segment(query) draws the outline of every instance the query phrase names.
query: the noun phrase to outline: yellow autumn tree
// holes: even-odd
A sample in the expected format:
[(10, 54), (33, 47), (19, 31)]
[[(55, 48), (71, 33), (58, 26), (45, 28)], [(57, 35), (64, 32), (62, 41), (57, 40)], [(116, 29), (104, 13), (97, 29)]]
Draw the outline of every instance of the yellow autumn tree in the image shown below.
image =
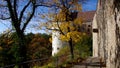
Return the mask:
[(53, 9), (52, 10), (52, 11), (49, 12), (49, 13), (42, 16), (40, 17), (45, 18), (46, 16), (48, 21), (47, 23), (43, 23), (42, 26), (46, 26), (47, 28), (47, 29), (56, 31), (56, 30), (60, 32), (61, 36), (60, 34), (60, 39), (63, 41), (65, 41), (69, 43), (70, 51), (72, 60), (74, 57), (73, 49), (74, 47), (73, 43), (78, 42), (81, 38), (82, 33), (80, 32), (79, 31), (79, 27), (80, 27), (82, 23), (82, 19), (81, 18), (77, 18), (77, 13), (82, 10), (82, 6), (80, 5), (86, 0), (52, 0), (51, 3), (53, 7), (49, 10)]
[(60, 21), (60, 24), (56, 24), (60, 27), (58, 27), (60, 30), (61, 34), (60, 39), (64, 41), (67, 41), (69, 45), (71, 56), (72, 60), (74, 57), (74, 51), (73, 53), (74, 48), (73, 50), (74, 46), (73, 43), (78, 42), (81, 38), (82, 33), (78, 31), (80, 30), (78, 29), (80, 26), (82, 22), (82, 20), (77, 18), (77, 17), (74, 16), (74, 17), (70, 14), (73, 14), (77, 12), (71, 13), (73, 12), (69, 12), (71, 11), (67, 9), (66, 8), (67, 7), (62, 7), (66, 9), (65, 10), (63, 9), (61, 9), (61, 10), (58, 14), (56, 18), (58, 18), (56, 19)]

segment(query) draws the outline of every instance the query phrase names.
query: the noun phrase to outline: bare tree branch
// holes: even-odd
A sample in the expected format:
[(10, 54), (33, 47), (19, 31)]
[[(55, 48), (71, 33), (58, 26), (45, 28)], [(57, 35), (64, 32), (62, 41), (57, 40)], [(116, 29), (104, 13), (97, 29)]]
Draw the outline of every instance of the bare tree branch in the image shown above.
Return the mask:
[(0, 4), (0, 7), (8, 7), (6, 5)]
[(36, 7), (35, 8), (35, 4), (33, 4), (33, 7), (32, 12), (29, 17), (26, 21), (23, 26), (22, 31), (24, 31), (26, 27), (34, 15)]
[(7, 20), (11, 18), (12, 17), (6, 17), (8, 18), (2, 17), (0, 17), (1, 20)]
[(63, 35), (65, 35), (63, 31), (62, 31), (58, 22), (59, 21), (56, 22), (59, 30)]
[(7, 2), (8, 7), (9, 9), (11, 20), (14, 21), (14, 16), (15, 18), (14, 13), (12, 7), (11, 9), (12, 6), (10, 0), (6, 0)]
[(20, 14), (19, 21), (20, 23), (21, 21), (25, 11), (30, 4), (31, 2), (30, 0), (24, 7), (21, 12)]
[(17, 8), (17, 0), (14, 0), (14, 11), (15, 19), (19, 20), (18, 19), (18, 16), (16, 6)]
[(41, 4), (34, 5), (37, 7), (41, 6), (48, 7), (56, 7), (63, 8), (59, 5), (61, 4), (52, 4), (48, 3), (45, 3)]

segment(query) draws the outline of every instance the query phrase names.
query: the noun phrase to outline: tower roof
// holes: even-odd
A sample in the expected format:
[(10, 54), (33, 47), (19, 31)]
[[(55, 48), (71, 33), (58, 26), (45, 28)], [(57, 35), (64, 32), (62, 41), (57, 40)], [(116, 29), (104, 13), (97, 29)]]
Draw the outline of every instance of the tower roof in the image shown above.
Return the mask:
[(78, 17), (82, 18), (83, 21), (86, 22), (92, 21), (95, 13), (97, 11), (88, 11), (84, 12), (79, 12), (77, 16)]

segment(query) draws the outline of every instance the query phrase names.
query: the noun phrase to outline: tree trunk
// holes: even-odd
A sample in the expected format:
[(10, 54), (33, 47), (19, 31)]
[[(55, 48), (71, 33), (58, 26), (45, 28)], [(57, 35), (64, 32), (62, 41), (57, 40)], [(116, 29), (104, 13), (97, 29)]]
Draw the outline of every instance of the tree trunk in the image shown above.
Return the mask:
[(70, 49), (71, 57), (71, 59), (74, 59), (74, 53), (73, 50), (74, 48), (71, 37), (69, 41), (68, 41)]
[[(27, 53), (26, 44), (25, 40), (26, 41), (25, 37), (24, 32), (23, 32), (20, 30), (16, 30), (16, 31), (18, 38), (18, 43), (17, 47), (19, 47), (17, 54), (18, 52), (18, 56), (19, 60), (16, 60), (17, 65), (18, 63), (19, 68), (29, 68), (28, 65), (29, 64), (24, 64), (23, 62), (27, 61), (27, 54), (26, 56)], [(16, 57), (16, 59), (17, 59), (17, 58)], [(20, 63), (20, 64), (19, 65), (19, 63)]]
[[(99, 0), (98, 3), (97, 11), (96, 12), (93, 23), (93, 25), (94, 23), (93, 28), (95, 24), (97, 24), (96, 26), (98, 30), (99, 31), (95, 34), (97, 35), (93, 34), (93, 42), (95, 42), (97, 40), (97, 43), (93, 44), (93, 51), (94, 55), (101, 56), (99, 57), (103, 58), (106, 63), (106, 65), (107, 67), (105, 68), (120, 68), (120, 56), (119, 58), (120, 54), (120, 0)], [(97, 39), (95, 39), (96, 36)], [(97, 47), (97, 48), (95, 47), (96, 45)]]

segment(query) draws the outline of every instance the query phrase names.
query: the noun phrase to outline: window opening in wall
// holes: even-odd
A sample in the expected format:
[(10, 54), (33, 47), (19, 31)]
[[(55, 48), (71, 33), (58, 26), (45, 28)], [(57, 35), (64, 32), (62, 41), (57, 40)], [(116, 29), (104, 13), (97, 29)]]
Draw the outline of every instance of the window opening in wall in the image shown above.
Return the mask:
[(89, 24), (88, 27), (91, 27)]
[(90, 32), (90, 29), (87, 29), (87, 32)]
[(59, 47), (56, 49), (59, 50)]

